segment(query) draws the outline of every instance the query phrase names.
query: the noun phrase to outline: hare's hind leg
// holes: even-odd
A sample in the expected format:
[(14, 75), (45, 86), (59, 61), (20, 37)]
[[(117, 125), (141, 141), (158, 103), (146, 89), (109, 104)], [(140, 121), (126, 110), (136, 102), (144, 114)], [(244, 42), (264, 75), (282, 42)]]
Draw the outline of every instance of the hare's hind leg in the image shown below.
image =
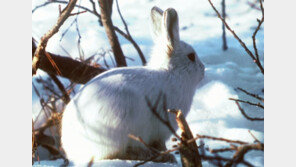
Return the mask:
[(144, 145), (139, 146), (139, 145), (131, 147), (132, 146), (127, 147), (125, 151), (115, 155), (112, 157), (108, 157), (108, 159), (118, 159), (137, 160), (141, 160), (145, 161), (146, 160), (150, 160), (154, 162), (163, 162), (176, 163), (176, 159), (175, 159), (174, 155), (170, 154), (159, 155), (159, 153), (167, 150), (164, 142), (156, 141), (149, 143), (148, 147), (142, 146)]
[[(152, 161), (157, 162), (166, 162), (175, 163), (177, 162), (174, 155), (169, 153), (167, 154), (165, 154), (161, 156), (159, 156), (154, 160)], [(167, 149), (164, 142), (162, 141), (153, 141), (152, 143), (151, 141), (150, 147), (159, 151), (159, 152), (163, 152), (167, 150)]]

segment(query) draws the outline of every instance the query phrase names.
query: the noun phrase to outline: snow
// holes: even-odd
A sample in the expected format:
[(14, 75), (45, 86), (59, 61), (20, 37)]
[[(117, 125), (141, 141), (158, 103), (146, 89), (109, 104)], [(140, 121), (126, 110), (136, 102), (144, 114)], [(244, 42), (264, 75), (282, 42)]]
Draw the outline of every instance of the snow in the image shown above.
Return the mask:
[[(127, 23), (131, 34), (140, 47), (148, 60), (153, 44), (150, 34), (149, 25), (150, 10), (153, 6), (157, 6), (163, 9), (170, 7), (175, 8), (179, 14), (180, 26), (180, 38), (193, 46), (206, 68), (205, 77), (196, 92), (190, 113), (186, 118), (194, 135), (195, 134), (207, 135), (251, 142), (255, 141), (247, 130), (250, 130), (260, 141), (264, 141), (264, 122), (253, 122), (245, 119), (233, 101), (228, 100), (228, 98), (236, 98), (253, 100), (235, 88), (240, 87), (252, 92), (264, 96), (262, 90), (264, 87), (264, 77), (237, 41), (233, 37), (227, 30), (227, 41), (229, 49), (226, 51), (222, 51), (222, 44), (221, 33), (222, 35), (221, 23), (215, 14), (207, 0), (187, 0), (186, 2), (179, 0), (164, 1), (148, 0), (138, 1), (134, 0), (124, 1), (119, 0), (119, 4), (121, 12)], [(257, 24), (256, 19), (261, 17), (261, 12), (250, 8), (247, 4), (247, 0), (234, 0), (230, 1), (226, 1), (226, 11), (228, 16), (226, 20), (229, 24), (252, 51), (252, 41), (251, 36)], [(96, 18), (90, 14), (86, 13), (79, 15), (78, 20), (80, 32), (82, 36), (81, 41), (81, 45), (87, 57), (103, 50), (111, 50), (105, 33), (104, 28), (99, 26)], [(78, 37), (75, 29), (75, 22), (60, 42), (61, 34), (72, 22), (76, 18), (72, 16), (62, 27), (60, 32), (53, 36), (48, 43), (47, 50), (56, 54), (67, 55), (61, 46), (74, 58), (79, 57), (77, 46)], [(52, 4), (40, 9), (36, 10), (32, 16), (32, 28), (33, 36), (38, 40), (44, 33), (48, 31), (55, 22), (58, 15), (58, 4)], [(134, 61), (127, 59), (128, 66), (141, 65), (140, 59), (136, 51), (130, 43), (120, 35), (118, 35), (124, 54), (135, 60)], [(262, 152), (252, 151), (246, 155), (246, 160), (257, 166), (263, 166), (264, 157)], [(113, 160), (105, 160), (94, 165), (97, 166), (131, 166), (137, 162), (132, 161)], [(246, 105), (241, 105), (249, 115), (255, 117), (264, 117), (263, 110)], [(263, 56), (264, 44), (264, 32), (262, 28), (257, 35), (257, 46), (259, 54)], [(33, 119), (35, 119), (41, 109), (40, 104), (35, 92), (33, 90)], [(64, 162), (62, 160), (50, 161), (45, 160), (34, 163), (34, 166), (56, 166)], [(228, 145), (226, 143), (208, 140), (204, 140), (207, 148), (221, 148)], [(123, 25), (117, 12), (116, 6), (114, 6), (112, 18), (115, 25), (124, 30)], [(146, 166), (173, 166), (175, 165), (150, 163)], [(81, 4), (91, 8), (89, 1), (77, 1)], [(32, 8), (45, 1), (33, 0)], [(220, 0), (212, 0), (215, 6), (220, 9)], [(167, 143), (168, 149), (172, 148), (173, 143), (170, 139)], [(39, 70), (36, 76), (45, 76), (44, 72)], [(230, 157), (230, 153), (220, 154), (226, 157)], [(203, 162), (203, 166), (210, 166), (209, 162)], [(63, 83), (67, 83), (66, 79), (62, 79)], [(178, 165), (181, 164), (177, 155)], [(35, 128), (41, 124), (35, 124)], [(264, 58), (261, 56), (262, 63)], [(34, 81), (37, 87), (39, 85)]]
[[(131, 167), (138, 163), (142, 162), (140, 161), (135, 161), (125, 160), (127, 161), (119, 160), (101, 160), (101, 161), (96, 163), (91, 166), (96, 167), (108, 167), (112, 166), (121, 167)], [(57, 159), (59, 160), (50, 161), (44, 160), (45, 161), (40, 161), (40, 163), (37, 162), (33, 165), (36, 167), (44, 167), (59, 166), (63, 164), (65, 162), (61, 159)], [(142, 166), (145, 167), (177, 167), (177, 165), (176, 164), (164, 163), (159, 163), (148, 162)], [(75, 164), (75, 166), (85, 166), (88, 164)], [(69, 166), (74, 166), (74, 164), (70, 163)]]

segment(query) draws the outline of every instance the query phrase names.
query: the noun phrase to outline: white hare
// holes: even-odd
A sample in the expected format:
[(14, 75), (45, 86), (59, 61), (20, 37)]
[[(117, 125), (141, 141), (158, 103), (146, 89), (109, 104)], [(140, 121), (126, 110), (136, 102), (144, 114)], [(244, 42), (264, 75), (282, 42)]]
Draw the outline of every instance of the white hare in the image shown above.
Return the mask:
[[(130, 67), (116, 68), (103, 73), (95, 77), (84, 86), (71, 101), (65, 109), (62, 121), (61, 138), (62, 144), (68, 158), (75, 162), (89, 162), (93, 157), (95, 161), (102, 159), (134, 159), (143, 160), (152, 156), (152, 153), (141, 143), (129, 138), (128, 134), (139, 136), (152, 147), (162, 151), (166, 149), (165, 142), (172, 134), (166, 126), (160, 122), (158, 118), (152, 113), (147, 103), (146, 97), (153, 105), (156, 101), (160, 93), (165, 94), (166, 100), (166, 105), (168, 109), (181, 109), (186, 116), (190, 108), (195, 90), (198, 84), (202, 79), (204, 75), (204, 66), (191, 46), (179, 39), (179, 29), (177, 12), (171, 8), (163, 11), (157, 7), (153, 7), (151, 11), (152, 29), (155, 45), (153, 50), (151, 59), (147, 66), (141, 67)], [(177, 129), (177, 125), (173, 115), (169, 113), (169, 120), (174, 129)], [(163, 116), (163, 99), (160, 99), (157, 112)]]

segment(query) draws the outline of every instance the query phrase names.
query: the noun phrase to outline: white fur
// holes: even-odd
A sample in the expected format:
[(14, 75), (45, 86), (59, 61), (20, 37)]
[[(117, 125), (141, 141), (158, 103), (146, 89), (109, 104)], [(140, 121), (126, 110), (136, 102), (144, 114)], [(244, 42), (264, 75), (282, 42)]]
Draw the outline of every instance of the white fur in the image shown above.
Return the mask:
[[(147, 105), (146, 96), (153, 105), (161, 92), (166, 95), (167, 108), (172, 109), (181, 109), (186, 116), (190, 108), (195, 90), (197, 85), (204, 75), (204, 67), (196, 55), (195, 62), (190, 61), (187, 56), (190, 53), (195, 53), (191, 46), (179, 40), (178, 16), (174, 9), (168, 9), (163, 13), (159, 8), (154, 7), (151, 12), (154, 40), (156, 45), (153, 50), (151, 60), (146, 67), (132, 67), (116, 68), (103, 73), (99, 75), (87, 83), (77, 94), (71, 101), (65, 109), (62, 121), (62, 141), (63, 147), (69, 159), (75, 162), (88, 162), (93, 157), (97, 160), (109, 158), (118, 158), (125, 157), (128, 149), (138, 150), (145, 150), (145, 147), (140, 143), (129, 138), (127, 134), (133, 134), (141, 137), (146, 143), (150, 144), (154, 142), (159, 142), (162, 146), (172, 133), (152, 113)], [(162, 98), (157, 108), (160, 115), (165, 115), (162, 109), (163, 101)], [(169, 118), (174, 128), (177, 128), (176, 122), (171, 114)], [(140, 159), (142, 152), (139, 151), (139, 157), (128, 157), (132, 159)], [(169, 31), (173, 32), (173, 36), (169, 34)]]

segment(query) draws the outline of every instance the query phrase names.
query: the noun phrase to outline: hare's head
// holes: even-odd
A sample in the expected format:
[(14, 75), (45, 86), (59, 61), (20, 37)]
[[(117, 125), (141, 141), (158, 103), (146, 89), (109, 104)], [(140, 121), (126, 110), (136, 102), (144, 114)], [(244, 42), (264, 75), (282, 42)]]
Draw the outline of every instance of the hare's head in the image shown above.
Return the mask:
[(170, 8), (164, 11), (157, 7), (153, 7), (151, 11), (152, 30), (152, 34), (155, 44), (149, 65), (157, 68), (164, 68), (170, 70), (174, 70), (183, 71), (188, 74), (194, 79), (199, 81), (203, 78), (204, 72), (204, 65), (202, 64), (193, 48), (188, 44), (180, 40), (179, 33), (179, 24), (177, 12), (174, 9)]

